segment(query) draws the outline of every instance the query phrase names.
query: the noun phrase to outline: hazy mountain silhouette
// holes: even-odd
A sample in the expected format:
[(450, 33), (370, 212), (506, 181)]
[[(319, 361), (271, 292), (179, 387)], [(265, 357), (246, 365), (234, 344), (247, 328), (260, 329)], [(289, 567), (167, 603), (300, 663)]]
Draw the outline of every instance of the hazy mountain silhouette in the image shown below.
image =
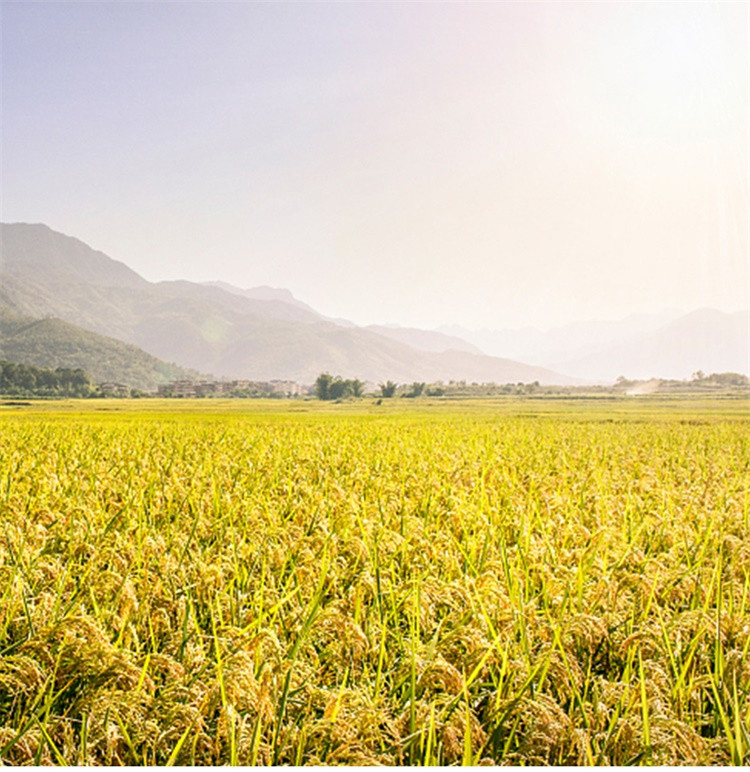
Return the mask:
[(307, 314), (299, 316), (299, 321), (328, 321), (346, 327), (356, 327), (357, 325), (348, 320), (324, 316), (307, 304), (298, 299), (287, 289), (270, 287), (266, 285), (243, 289), (223, 281), (203, 282), (207, 286), (215, 286), (234, 294), (256, 300), (279, 301), (307, 312)]
[(702, 309), (688, 313), (668, 310), (660, 314), (638, 314), (616, 321), (578, 322), (543, 331), (532, 327), (512, 330), (470, 330), (457, 326), (446, 326), (439, 328), (443, 332), (462, 337), (481, 348), (486, 353), (515, 357), (524, 352), (524, 360), (584, 379), (611, 382), (621, 374), (629, 378), (688, 378), (699, 369), (707, 373), (729, 371), (750, 374), (750, 326), (747, 312), (727, 313), (711, 309)]
[(325, 319), (316, 311), (283, 293), (246, 291), (184, 281), (150, 283), (122, 263), (92, 249), (79, 240), (53, 231), (44, 225), (12, 224), (1, 227), (0, 301), (13, 312), (35, 318), (54, 316), (93, 332), (136, 345), (152, 355), (185, 367), (227, 377), (261, 379), (281, 378), (310, 383), (322, 371), (373, 381), (392, 379), (400, 382), (447, 380), (511, 382), (572, 383), (573, 379), (546, 369), (510, 360), (462, 351), (426, 352), (363, 328), (349, 327)]
[(560, 366), (580, 377), (614, 379), (620, 375), (641, 379), (655, 377), (680, 379), (687, 378), (700, 369), (707, 373), (737, 372), (750, 375), (750, 314), (746, 311), (729, 314), (712, 309), (700, 309), (685, 315), (655, 330), (639, 335), (628, 341), (580, 358), (563, 361)]
[(436, 352), (461, 351), (481, 355), (485, 353), (478, 347), (461, 338), (438, 331), (396, 326), (376, 325), (368, 325), (365, 329), (391, 339), (424, 351)]
[(203, 282), (203, 286), (214, 286), (231, 293), (255, 300), (276, 301), (291, 305), (306, 312), (310, 321), (319, 321), (326, 318), (310, 306), (294, 297), (290, 290), (281, 288), (274, 288), (266, 285), (243, 289), (223, 281), (214, 281), (212, 282)]
[(523, 328), (494, 330), (490, 329), (472, 330), (456, 325), (439, 327), (439, 331), (461, 337), (473, 343), (484, 353), (491, 355), (515, 357), (523, 353), (527, 360), (536, 363), (577, 359), (610, 347), (636, 338), (640, 335), (655, 330), (683, 314), (679, 310), (657, 314), (634, 314), (620, 320), (592, 320), (574, 322), (543, 330), (537, 327), (529, 326)]

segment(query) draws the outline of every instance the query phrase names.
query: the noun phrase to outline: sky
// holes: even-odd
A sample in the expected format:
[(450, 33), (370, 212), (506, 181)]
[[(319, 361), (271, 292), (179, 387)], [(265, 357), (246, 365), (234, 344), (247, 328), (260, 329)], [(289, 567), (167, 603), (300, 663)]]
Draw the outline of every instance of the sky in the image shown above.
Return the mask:
[(148, 279), (224, 280), (241, 287), (266, 285), (287, 288), (323, 313), (361, 323), (392, 323), (429, 328), (451, 323), (469, 328), (548, 327), (584, 319), (620, 319), (630, 314), (711, 307), (732, 312), (750, 306), (749, 213), (750, 145), (750, 2), (649, 2), (111, 2), (2, 2), (1, 221), (42, 222), (122, 261)]

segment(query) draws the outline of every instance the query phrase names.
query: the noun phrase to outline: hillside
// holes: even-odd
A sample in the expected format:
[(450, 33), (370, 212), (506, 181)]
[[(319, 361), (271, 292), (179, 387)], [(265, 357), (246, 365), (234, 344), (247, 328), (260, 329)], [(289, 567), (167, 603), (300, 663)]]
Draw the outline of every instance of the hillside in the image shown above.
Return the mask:
[(483, 350), (459, 337), (436, 331), (395, 326), (375, 325), (369, 325), (365, 329), (380, 335), (421, 350), (434, 352), (459, 351), (480, 355), (484, 354)]
[(223, 377), (259, 379), (280, 378), (309, 383), (323, 370), (368, 380), (424, 381), (451, 380), (569, 384), (576, 381), (558, 373), (510, 360), (463, 352), (426, 352), (366, 329), (336, 323), (281, 292), (264, 290), (259, 293), (183, 281), (150, 283), (119, 262), (43, 225), (2, 225), (2, 262), (0, 266), (0, 301), (16, 313), (36, 318), (54, 316), (85, 329), (138, 346), (155, 357)]
[(145, 390), (155, 389), (159, 384), (182, 378), (195, 377), (197, 373), (162, 361), (133, 346), (114, 339), (101, 336), (58, 319), (34, 319), (17, 315), (0, 306), (0, 359), (47, 368), (82, 368), (97, 382), (110, 381)]
[(213, 286), (236, 295), (256, 300), (280, 302), (298, 308), (305, 312), (303, 319), (312, 320), (322, 320), (326, 318), (307, 304), (299, 300), (287, 289), (270, 287), (266, 285), (243, 289), (222, 281), (204, 282), (202, 286)]

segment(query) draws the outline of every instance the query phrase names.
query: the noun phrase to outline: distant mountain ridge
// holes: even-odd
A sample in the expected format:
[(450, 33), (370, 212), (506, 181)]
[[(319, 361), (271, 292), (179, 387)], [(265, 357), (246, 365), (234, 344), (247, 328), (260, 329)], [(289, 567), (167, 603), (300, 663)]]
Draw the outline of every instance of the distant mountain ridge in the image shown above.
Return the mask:
[(370, 325), (364, 328), (378, 334), (421, 350), (435, 352), (460, 351), (480, 355), (486, 354), (481, 349), (461, 338), (437, 331), (426, 330), (396, 326)]
[(212, 282), (202, 282), (206, 286), (214, 286), (228, 292), (255, 300), (276, 301), (292, 305), (307, 312), (313, 319), (320, 320), (326, 318), (310, 306), (294, 297), (290, 290), (281, 288), (275, 288), (265, 285), (245, 289), (239, 288), (229, 283), (222, 281), (214, 281)]
[(399, 382), (449, 380), (570, 384), (576, 380), (544, 368), (467, 351), (424, 351), (372, 331), (330, 321), (302, 302), (293, 302), (281, 291), (247, 291), (182, 281), (150, 283), (122, 263), (42, 224), (4, 224), (0, 231), (0, 303), (14, 313), (34, 318), (53, 316), (90, 331), (138, 346), (152, 356), (221, 377), (268, 380), (276, 377), (311, 384), (321, 371), (377, 382), (388, 378)]
[(281, 288), (276, 288), (265, 285), (243, 289), (222, 281), (202, 282), (205, 286), (214, 286), (234, 294), (256, 300), (276, 301), (295, 306), (309, 314), (311, 319), (319, 321), (328, 321), (344, 327), (356, 327), (357, 325), (345, 319), (335, 318), (325, 316), (294, 296), (290, 290)]
[(750, 376), (750, 315), (746, 310), (730, 314), (711, 309), (698, 309), (648, 333), (643, 333), (627, 341), (578, 359), (562, 362), (560, 366), (583, 377), (605, 377), (613, 380), (619, 376), (646, 379), (655, 377), (683, 379), (700, 370), (709, 373), (736, 372)]
[(689, 312), (669, 311), (658, 314), (633, 315), (621, 320), (579, 322), (543, 331), (532, 327), (513, 330), (470, 330), (457, 326), (444, 326), (438, 330), (465, 338), (487, 353), (515, 357), (523, 350), (525, 360), (590, 381), (611, 382), (621, 375), (631, 378), (690, 378), (694, 372), (735, 372), (750, 375), (750, 316), (747, 310), (729, 313), (707, 308)]
[(2, 224), (0, 234), (0, 272), (11, 277), (26, 277), (32, 273), (44, 272), (46, 282), (54, 281), (75, 282), (97, 286), (114, 286), (142, 288), (149, 283), (122, 262), (112, 259), (103, 253), (93, 249), (77, 238), (57, 233), (45, 225), (16, 224), (12, 225)]
[(487, 354), (510, 356), (524, 355), (528, 361), (541, 362), (574, 360), (597, 352), (603, 348), (624, 342), (644, 333), (651, 332), (681, 316), (683, 311), (666, 311), (658, 314), (633, 314), (620, 320), (594, 320), (573, 322), (543, 330), (533, 326), (511, 329), (490, 329), (470, 330), (457, 325), (443, 326), (438, 329), (448, 334), (453, 334), (471, 341)]

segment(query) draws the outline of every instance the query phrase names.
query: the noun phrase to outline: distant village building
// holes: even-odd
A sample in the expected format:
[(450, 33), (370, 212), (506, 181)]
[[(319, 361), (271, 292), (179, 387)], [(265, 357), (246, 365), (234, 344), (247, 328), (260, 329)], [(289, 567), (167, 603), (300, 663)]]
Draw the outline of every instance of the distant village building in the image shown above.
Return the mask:
[(113, 382), (104, 382), (99, 385), (100, 390), (104, 396), (113, 396), (120, 397), (129, 395), (130, 391), (129, 387), (125, 384)]
[(196, 396), (203, 396), (212, 395), (217, 392), (217, 387), (221, 385), (214, 382), (203, 381), (195, 384), (195, 392)]
[(179, 380), (163, 386), (159, 386), (158, 393), (163, 396), (186, 397), (196, 397), (196, 386), (194, 382), (189, 380)]
[(299, 396), (306, 393), (306, 389), (296, 382), (284, 380), (258, 381), (253, 381), (245, 379), (239, 379), (231, 381), (204, 381), (196, 382), (189, 380), (181, 380), (158, 386), (158, 395), (166, 397), (199, 397), (225, 395), (271, 396), (278, 395), (289, 397)]

